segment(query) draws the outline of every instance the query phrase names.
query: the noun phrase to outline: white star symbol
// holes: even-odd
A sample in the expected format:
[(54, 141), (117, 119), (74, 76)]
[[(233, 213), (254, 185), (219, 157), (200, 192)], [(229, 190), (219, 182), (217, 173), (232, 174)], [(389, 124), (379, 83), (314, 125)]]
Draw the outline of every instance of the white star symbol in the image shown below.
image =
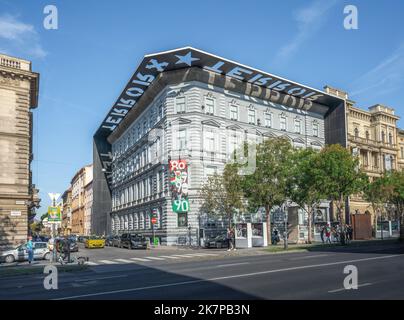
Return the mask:
[(179, 60), (175, 63), (178, 64), (184, 63), (186, 64), (191, 67), (192, 61), (201, 60), (197, 58), (193, 58), (191, 55), (191, 51), (185, 55), (183, 56), (179, 55), (175, 55)]

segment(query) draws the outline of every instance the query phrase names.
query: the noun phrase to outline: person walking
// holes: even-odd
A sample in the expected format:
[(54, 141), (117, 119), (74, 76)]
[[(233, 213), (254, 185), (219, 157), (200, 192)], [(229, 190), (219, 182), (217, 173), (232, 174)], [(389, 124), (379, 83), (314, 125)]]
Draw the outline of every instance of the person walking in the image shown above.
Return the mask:
[(34, 246), (32, 241), (32, 237), (30, 236), (28, 239), (28, 241), (26, 245), (27, 250), (28, 254), (28, 260), (29, 264), (31, 264), (33, 260), (34, 254)]
[(321, 228), (320, 233), (320, 235), (323, 245), (325, 241), (324, 240), (325, 227), (324, 224)]
[(228, 249), (227, 251), (235, 250), (233, 239), (234, 239), (234, 235), (233, 231), (229, 228), (228, 227), (227, 232)]
[(331, 231), (328, 225), (325, 229), (326, 241), (324, 242), (331, 244)]

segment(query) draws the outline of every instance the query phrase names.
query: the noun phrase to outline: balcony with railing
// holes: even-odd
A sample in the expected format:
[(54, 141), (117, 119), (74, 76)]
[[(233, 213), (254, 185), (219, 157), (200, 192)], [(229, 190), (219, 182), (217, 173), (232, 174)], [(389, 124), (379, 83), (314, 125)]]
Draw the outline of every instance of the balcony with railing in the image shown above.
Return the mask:
[(351, 142), (355, 142), (360, 144), (365, 145), (372, 147), (384, 148), (395, 149), (397, 148), (397, 145), (392, 143), (374, 140), (361, 137), (350, 134), (348, 134), (348, 140)]
[(0, 66), (28, 71), (31, 71), (31, 63), (28, 61), (16, 58), (11, 57), (3, 54), (0, 54)]

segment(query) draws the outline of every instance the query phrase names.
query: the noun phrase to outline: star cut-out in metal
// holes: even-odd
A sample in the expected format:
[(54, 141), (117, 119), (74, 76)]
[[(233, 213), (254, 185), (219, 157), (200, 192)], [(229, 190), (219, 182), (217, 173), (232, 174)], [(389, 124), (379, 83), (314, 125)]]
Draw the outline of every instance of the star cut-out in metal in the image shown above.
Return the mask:
[(191, 51), (189, 52), (183, 56), (179, 55), (175, 55), (179, 60), (175, 63), (178, 64), (184, 63), (191, 67), (192, 61), (201, 60), (198, 58), (193, 58), (191, 55)]

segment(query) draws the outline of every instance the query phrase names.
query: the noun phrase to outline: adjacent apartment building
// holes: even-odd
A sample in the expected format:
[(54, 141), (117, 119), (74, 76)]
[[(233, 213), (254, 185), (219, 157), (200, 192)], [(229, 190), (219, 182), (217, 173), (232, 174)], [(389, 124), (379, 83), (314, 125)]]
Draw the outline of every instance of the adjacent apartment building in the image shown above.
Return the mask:
[(26, 241), (28, 233), (28, 221), (35, 216), (35, 208), (39, 207), (38, 191), (32, 183), (31, 163), (33, 159), (33, 109), (38, 107), (39, 74), (32, 71), (30, 61), (0, 54), (0, 177), (0, 247), (17, 244)]
[[(111, 233), (134, 232), (150, 235), (155, 234), (163, 244), (175, 244), (185, 234), (207, 228), (210, 222), (203, 211), (199, 191), (207, 176), (222, 170), (230, 155), (246, 139), (258, 142), (270, 137), (285, 137), (296, 147), (320, 149), (327, 144), (338, 143), (347, 147), (345, 100), (339, 97), (190, 47), (145, 56), (140, 65), (102, 123), (94, 136), (94, 159), (93, 204), (94, 229), (99, 233)], [(293, 232), (296, 242), (307, 238), (307, 214), (292, 205)], [(317, 209), (315, 225), (320, 225), (334, 219), (333, 212), (329, 210), (329, 202), (325, 201)], [(262, 222), (263, 216), (259, 212), (240, 217), (240, 221)], [(156, 224), (151, 224), (151, 217), (155, 217)]]
[(86, 203), (88, 203), (88, 194), (86, 194), (86, 188), (91, 182), (93, 178), (93, 169), (92, 165), (87, 165), (78, 170), (74, 176), (71, 181), (71, 233), (77, 235), (85, 235), (86, 225)]
[(62, 214), (61, 233), (64, 235), (70, 235), (71, 233), (72, 225), (72, 191), (70, 186), (63, 194), (62, 197)]
[[(398, 128), (397, 123), (400, 117), (396, 115), (394, 108), (379, 104), (370, 107), (366, 110), (359, 108), (354, 101), (350, 100), (348, 94), (344, 91), (326, 86), (325, 91), (342, 98), (346, 100), (348, 149), (354, 154), (358, 156), (361, 167), (371, 180), (380, 176), (386, 172), (392, 170), (402, 170), (404, 167), (404, 131)], [(371, 204), (363, 200), (361, 195), (350, 196), (348, 207), (351, 214), (362, 214), (367, 213), (372, 215), (372, 223), (374, 223), (375, 216)]]

